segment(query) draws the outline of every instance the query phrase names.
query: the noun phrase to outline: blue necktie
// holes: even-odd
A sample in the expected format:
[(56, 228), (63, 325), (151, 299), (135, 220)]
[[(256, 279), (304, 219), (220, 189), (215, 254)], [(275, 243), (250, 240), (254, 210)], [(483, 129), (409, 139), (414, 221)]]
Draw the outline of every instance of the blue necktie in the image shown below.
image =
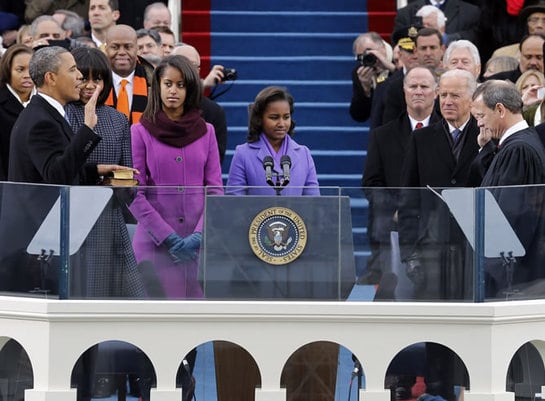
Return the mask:
[(460, 130), (456, 128), (451, 133), (454, 145), (457, 141), (461, 133), (461, 131)]

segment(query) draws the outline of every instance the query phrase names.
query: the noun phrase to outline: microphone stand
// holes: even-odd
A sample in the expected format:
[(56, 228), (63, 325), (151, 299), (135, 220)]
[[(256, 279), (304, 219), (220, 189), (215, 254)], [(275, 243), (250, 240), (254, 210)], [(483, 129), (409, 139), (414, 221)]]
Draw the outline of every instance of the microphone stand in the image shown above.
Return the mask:
[(281, 192), (284, 188), (289, 182), (290, 181), (285, 179), (283, 174), (276, 173), (272, 173), (275, 178), (275, 183), (271, 182), (273, 180), (267, 181), (270, 186), (274, 188), (275, 191), (277, 196), (281, 196)]

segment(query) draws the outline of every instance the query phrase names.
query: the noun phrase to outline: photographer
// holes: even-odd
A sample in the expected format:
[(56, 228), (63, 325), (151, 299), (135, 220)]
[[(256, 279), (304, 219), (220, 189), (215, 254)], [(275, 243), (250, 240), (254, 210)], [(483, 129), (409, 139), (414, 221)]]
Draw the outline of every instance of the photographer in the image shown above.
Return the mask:
[(352, 73), (353, 92), (349, 111), (352, 118), (356, 121), (362, 122), (367, 121), (370, 117), (370, 127), (373, 128), (381, 125), (381, 118), (382, 112), (378, 110), (381, 103), (380, 101), (383, 87), (383, 83), (390, 74), (395, 71), (395, 66), (388, 55), (385, 43), (377, 32), (368, 32), (358, 36), (353, 43), (353, 51), (357, 61), (357, 64)]

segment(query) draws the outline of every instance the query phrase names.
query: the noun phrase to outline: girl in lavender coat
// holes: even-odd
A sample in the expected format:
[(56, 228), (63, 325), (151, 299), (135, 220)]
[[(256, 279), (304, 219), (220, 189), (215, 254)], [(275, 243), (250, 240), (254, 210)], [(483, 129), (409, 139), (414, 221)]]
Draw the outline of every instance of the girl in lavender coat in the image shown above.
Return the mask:
[(151, 262), (155, 269), (166, 298), (201, 298), (203, 294), (197, 279), (197, 259), (203, 223), (204, 197), (204, 186), (216, 186), (207, 192), (221, 193), (222, 182), (218, 148), (213, 126), (203, 121), (198, 108), (202, 94), (201, 82), (196, 70), (184, 56), (168, 56), (161, 61), (154, 71), (148, 103), (139, 123), (131, 126), (132, 140), (133, 166), (141, 173), (136, 177), (141, 187), (130, 208), (138, 222), (133, 242), (137, 262)]
[(272, 157), (272, 163), (273, 185), (276, 178), (282, 180), (282, 159), (287, 155), (291, 161), (289, 184), (281, 189), (280, 195), (319, 195), (319, 190), (315, 166), (309, 150), (306, 146), (300, 145), (292, 139), (295, 123), (292, 119), (293, 109), (293, 98), (284, 88), (272, 86), (266, 88), (259, 92), (251, 108), (247, 143), (237, 146), (231, 164), (227, 184), (229, 193), (237, 194), (266, 195), (275, 195), (275, 189), (268, 186), (263, 162), (265, 158)]

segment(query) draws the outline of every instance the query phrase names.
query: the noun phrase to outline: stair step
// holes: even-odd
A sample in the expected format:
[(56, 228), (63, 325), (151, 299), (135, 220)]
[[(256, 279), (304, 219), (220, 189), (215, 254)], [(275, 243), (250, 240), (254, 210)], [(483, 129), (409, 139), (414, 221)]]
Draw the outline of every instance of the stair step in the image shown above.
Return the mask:
[[(367, 19), (364, 11), (350, 12), (332, 12), (298, 11), (264, 12), (256, 11), (212, 11), (210, 17), (212, 26), (232, 27), (234, 30), (242, 28), (248, 32), (283, 32), (287, 31), (308, 32), (338, 32), (341, 26), (343, 31), (354, 32), (365, 32), (367, 28), (365, 22)], [(301, 20), (309, 21), (311, 23), (301, 24)]]
[(265, 11), (303, 11), (311, 9), (314, 11), (365, 11), (367, 2), (364, 0), (339, 0), (333, 1), (311, 2), (307, 0), (273, 1), (261, 1), (249, 2), (246, 0), (233, 0), (229, 1), (219, 0), (211, 0), (211, 10), (228, 10)]
[[(354, 32), (332, 33), (292, 33), (280, 32), (272, 34), (261, 32), (213, 32), (209, 33), (199, 32), (184, 32), (183, 37), (184, 41), (191, 44), (198, 43), (210, 37), (212, 58), (219, 56), (230, 56), (235, 54), (240, 56), (255, 57), (262, 53), (263, 44), (267, 42), (267, 56), (311, 56), (315, 55), (346, 56), (351, 54), (353, 40), (361, 33), (355, 30)], [(232, 53), (235, 48), (237, 53)]]
[[(296, 102), (295, 107), (294, 118), (301, 127), (314, 125), (319, 117), (319, 121), (325, 121), (330, 125), (341, 127), (350, 127), (355, 125), (349, 114), (349, 103), (335, 102), (331, 103), (325, 102)], [(226, 102), (220, 101), (219, 104), (224, 108), (227, 118), (229, 126), (246, 126), (248, 123), (248, 102)]]
[[(349, 150), (363, 150), (367, 148), (368, 136), (369, 131), (368, 127), (345, 127), (327, 126), (323, 127), (309, 126), (301, 126), (296, 125), (294, 139), (299, 143), (308, 146), (311, 150), (324, 149)], [(248, 131), (247, 126), (238, 126), (240, 127), (229, 126), (228, 131), (228, 147), (234, 149), (237, 145), (245, 143)]]
[[(327, 97), (330, 102), (345, 102), (350, 100), (352, 95), (352, 82), (349, 80), (297, 80), (289, 79), (285, 80), (277, 79), (273, 80), (259, 79), (251, 80), (238, 78), (232, 85), (229, 90), (214, 100), (217, 101), (243, 101), (252, 102), (259, 91), (268, 86), (272, 85), (284, 87), (293, 95), (296, 105), (299, 100), (313, 100), (317, 101), (323, 99), (325, 91), (327, 91)], [(232, 84), (229, 82), (218, 87), (216, 92), (220, 92)], [(346, 72), (343, 77), (349, 77), (350, 72)], [(231, 65), (221, 62), (220, 64), (228, 67)]]

